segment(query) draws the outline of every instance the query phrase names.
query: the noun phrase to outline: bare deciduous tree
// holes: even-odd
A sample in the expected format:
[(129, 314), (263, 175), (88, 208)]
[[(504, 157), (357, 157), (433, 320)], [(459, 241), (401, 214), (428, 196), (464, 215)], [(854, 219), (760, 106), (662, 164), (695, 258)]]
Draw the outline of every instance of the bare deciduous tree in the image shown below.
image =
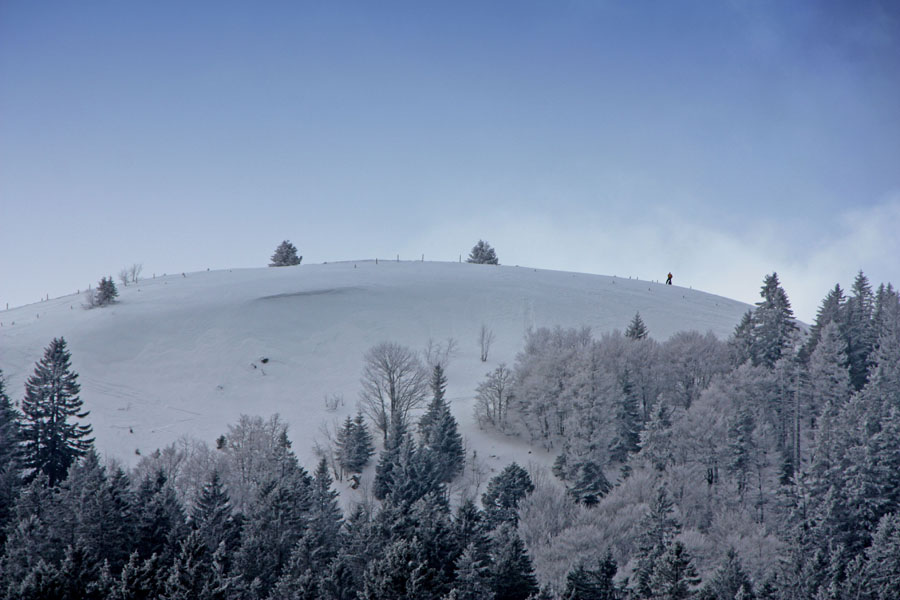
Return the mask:
[(127, 270), (132, 283), (136, 283), (139, 279), (142, 272), (142, 264), (137, 263), (133, 263), (131, 267)]
[(365, 357), (365, 365), (361, 381), (360, 408), (371, 418), (386, 440), (391, 423), (396, 419), (406, 422), (410, 410), (424, 404), (429, 391), (429, 374), (416, 353), (404, 346), (394, 343), (382, 343), (370, 348)]
[(457, 341), (452, 337), (448, 337), (445, 342), (435, 342), (433, 339), (429, 339), (424, 352), (425, 362), (432, 369), (437, 366), (441, 366), (445, 371), (451, 359), (456, 353), (457, 347)]
[(482, 363), (487, 361), (491, 345), (494, 340), (494, 335), (493, 331), (483, 324), (482, 324), (479, 335), (480, 355)]
[(487, 379), (478, 385), (476, 400), (476, 417), (481, 424), (488, 423), (501, 431), (505, 430), (509, 404), (513, 397), (512, 390), (513, 377), (511, 371), (502, 363), (492, 372), (487, 374)]
[(123, 287), (126, 287), (130, 281), (130, 273), (127, 267), (123, 267), (118, 274), (118, 280), (122, 283)]

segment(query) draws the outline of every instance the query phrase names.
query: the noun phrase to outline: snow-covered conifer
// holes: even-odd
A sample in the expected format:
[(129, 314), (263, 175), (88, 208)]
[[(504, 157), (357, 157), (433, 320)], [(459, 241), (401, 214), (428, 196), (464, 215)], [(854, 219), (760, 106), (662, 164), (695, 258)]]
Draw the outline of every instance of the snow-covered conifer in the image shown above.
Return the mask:
[(23, 464), (26, 469), (30, 469), (32, 478), (38, 472), (46, 473), (52, 487), (63, 479), (74, 460), (84, 455), (92, 446), (94, 439), (88, 437), (92, 431), (91, 426), (69, 421), (73, 419), (81, 420), (88, 416), (89, 411), (82, 411), (82, 402), (79, 396), (78, 374), (71, 370), (71, 357), (64, 338), (55, 338), (45, 350), (44, 356), (36, 365), (34, 373), (26, 382), (26, 393), (22, 402), (23, 424), (21, 430), (23, 442)]
[(472, 249), (467, 260), (468, 263), (484, 264), (490, 264), (495, 265), (499, 264), (495, 250), (484, 240), (480, 240)]
[(634, 340), (641, 340), (647, 338), (650, 333), (640, 316), (640, 312), (636, 312), (634, 317), (626, 330), (625, 335), (628, 338)]
[(301, 264), (302, 257), (298, 257), (297, 248), (288, 240), (284, 240), (276, 249), (271, 258), (270, 267), (292, 266)]

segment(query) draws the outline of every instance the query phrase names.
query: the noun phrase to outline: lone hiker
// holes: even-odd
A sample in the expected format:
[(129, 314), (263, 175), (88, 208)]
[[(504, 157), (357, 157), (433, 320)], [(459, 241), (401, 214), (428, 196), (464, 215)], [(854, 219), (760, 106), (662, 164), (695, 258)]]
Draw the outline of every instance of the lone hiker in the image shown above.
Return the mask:
[(666, 284), (668, 285), (672, 285), (672, 281), (673, 275), (670, 271), (667, 276)]

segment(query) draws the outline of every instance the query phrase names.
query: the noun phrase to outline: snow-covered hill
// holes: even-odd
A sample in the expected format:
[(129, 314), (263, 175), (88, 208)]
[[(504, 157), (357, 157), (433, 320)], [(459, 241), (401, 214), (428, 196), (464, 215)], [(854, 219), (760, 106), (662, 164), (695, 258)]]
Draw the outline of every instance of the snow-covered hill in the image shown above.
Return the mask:
[[(656, 339), (663, 340), (679, 330), (712, 331), (721, 338), (731, 333), (748, 305), (686, 288), (624, 278), (508, 267), (451, 263), (362, 261), (293, 267), (189, 273), (147, 279), (120, 289), (117, 305), (85, 311), (82, 296), (70, 296), (0, 312), (0, 362), (12, 400), (21, 399), (24, 384), (52, 337), (65, 336), (101, 453), (128, 462), (187, 434), (211, 443), (243, 414), (267, 416), (278, 412), (290, 425), (290, 436), (301, 461), (311, 467), (313, 443), (323, 423), (337, 421), (355, 412), (365, 351), (381, 341), (397, 342), (422, 351), (428, 343), (457, 342), (447, 370), (449, 399), (469, 446), (500, 465), (528, 451), (525, 442), (478, 430), (472, 416), (476, 384), (501, 361), (512, 365), (528, 327), (589, 325), (596, 334), (626, 327), (637, 310)], [(487, 363), (480, 362), (478, 337), (482, 324), (493, 330), (495, 338)], [(325, 397), (343, 397), (343, 404), (330, 411)]]

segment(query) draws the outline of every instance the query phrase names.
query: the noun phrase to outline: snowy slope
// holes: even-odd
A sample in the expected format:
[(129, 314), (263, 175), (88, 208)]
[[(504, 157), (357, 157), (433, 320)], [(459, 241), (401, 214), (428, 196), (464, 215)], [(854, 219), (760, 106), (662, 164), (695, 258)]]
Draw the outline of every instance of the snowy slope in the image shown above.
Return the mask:
[[(499, 362), (513, 363), (527, 327), (589, 325), (596, 333), (625, 328), (637, 310), (658, 341), (680, 330), (712, 331), (721, 338), (729, 335), (748, 306), (732, 300), (679, 287), (622, 278), (510, 267), (451, 263), (363, 261), (331, 264), (194, 273), (148, 279), (120, 290), (118, 305), (85, 311), (82, 298), (74, 295), (0, 312), (0, 365), (7, 378), (7, 390), (15, 401), (22, 397), (24, 383), (53, 336), (66, 337), (101, 453), (134, 463), (136, 449), (145, 454), (186, 434), (211, 442), (242, 414), (279, 415), (288, 421), (295, 451), (306, 465), (312, 466), (312, 445), (323, 423), (341, 420), (355, 411), (364, 352), (377, 342), (393, 341), (421, 350), (429, 343), (455, 338), (458, 350), (447, 368), (449, 398), (470, 447), (501, 465), (529, 450), (524, 442), (480, 431), (471, 417), (475, 387)], [(487, 363), (480, 362), (477, 338), (482, 323), (492, 329), (496, 337)], [(345, 403), (332, 412), (326, 408), (325, 395), (342, 395)]]

